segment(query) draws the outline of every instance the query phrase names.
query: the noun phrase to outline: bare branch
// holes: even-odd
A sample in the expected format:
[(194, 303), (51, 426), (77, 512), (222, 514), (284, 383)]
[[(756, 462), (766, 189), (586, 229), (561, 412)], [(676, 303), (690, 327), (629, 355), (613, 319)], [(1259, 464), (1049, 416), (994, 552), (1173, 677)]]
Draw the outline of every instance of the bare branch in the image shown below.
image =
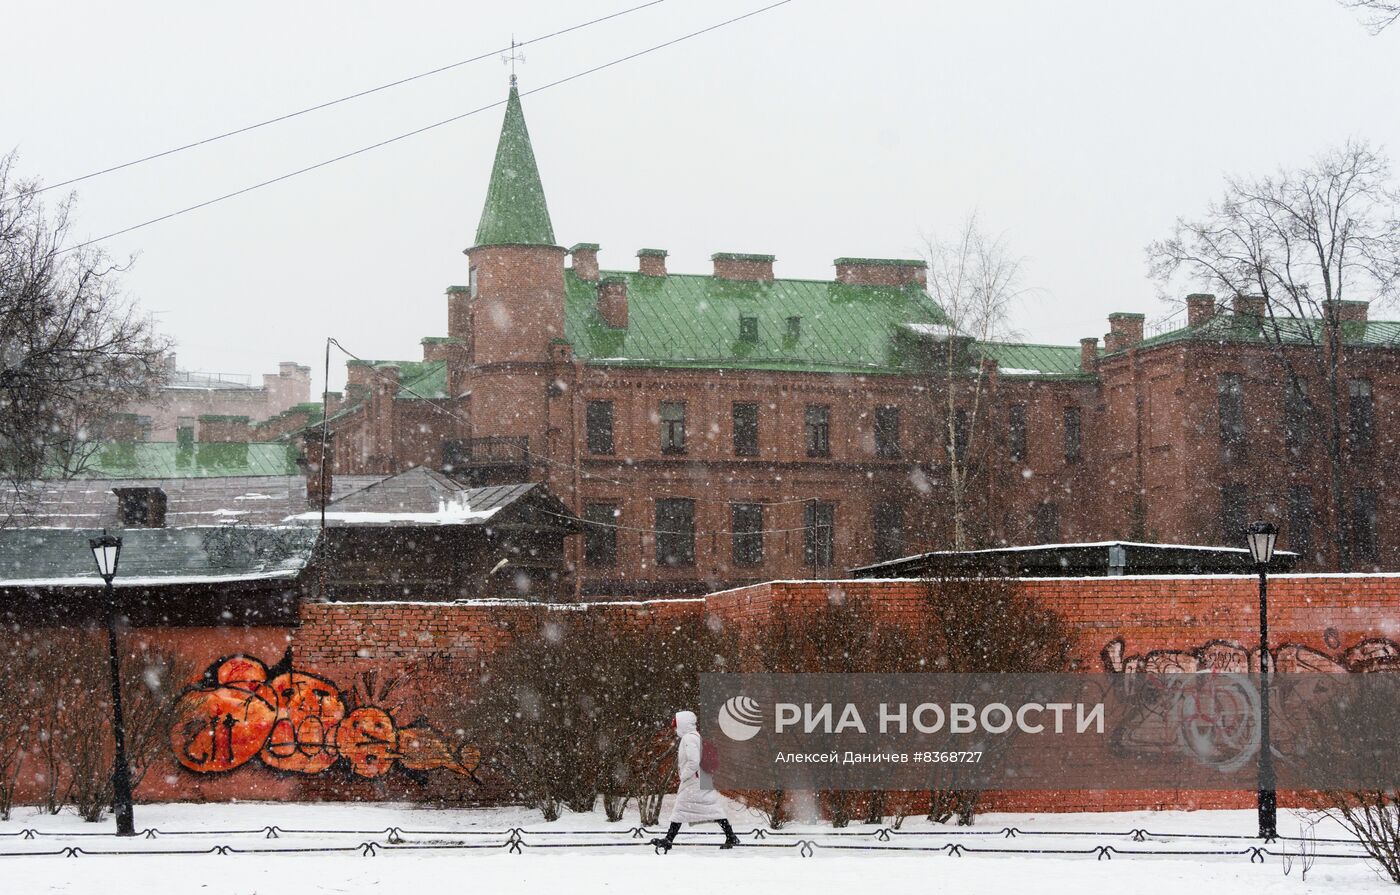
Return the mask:
[(1364, 11), (1363, 24), (1370, 30), (1373, 35), (1377, 35), (1400, 19), (1400, 3), (1395, 0), (1339, 0), (1345, 8)]
[(47, 475), (77, 474), (116, 412), (133, 402), (153, 395), (166, 374), (162, 359), (170, 344), (122, 292), (119, 277), (125, 268), (91, 247), (61, 254), (70, 231), (73, 203), (71, 196), (49, 209), (34, 194), (33, 185), (14, 177), (14, 153), (0, 158), (0, 473), (9, 485), (0, 506), (0, 526), (23, 506), (24, 482)]

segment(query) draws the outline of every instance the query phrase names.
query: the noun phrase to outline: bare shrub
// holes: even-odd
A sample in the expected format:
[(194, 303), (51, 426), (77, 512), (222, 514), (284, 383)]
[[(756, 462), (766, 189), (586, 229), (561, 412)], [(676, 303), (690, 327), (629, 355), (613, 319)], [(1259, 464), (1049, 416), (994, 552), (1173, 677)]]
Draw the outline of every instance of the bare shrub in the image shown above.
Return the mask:
[[(1014, 579), (970, 574), (929, 579), (922, 625), (927, 638), (929, 670), (962, 674), (1013, 674), (1054, 673), (1068, 671), (1075, 641), (1064, 619), (1021, 589)], [(960, 785), (955, 766), (934, 766), (931, 772), (927, 819), (942, 824), (956, 816), (959, 826), (972, 824), (983, 793)], [(987, 744), (995, 752), (1010, 746), (1010, 738), (1000, 737)]]
[[(100, 821), (112, 804), (114, 746), (108, 661), (105, 633), (94, 631), (45, 631), (14, 650), (29, 665), (31, 686), (25, 693), (25, 709), (30, 720), (30, 738), (44, 766), (41, 808), (51, 815), (70, 805), (88, 822)], [(135, 787), (161, 752), (175, 703), (174, 697), (185, 676), (183, 666), (172, 655), (142, 643), (121, 655), (123, 712), (128, 761)]]
[[(740, 660), (744, 671), (764, 673), (815, 673), (910, 672), (922, 669), (921, 647), (918, 636), (903, 627), (881, 620), (865, 600), (846, 598), (841, 592), (833, 592), (832, 598), (820, 606), (804, 609), (779, 607), (762, 629), (742, 642)], [(856, 819), (879, 824), (884, 818), (885, 795), (849, 790), (824, 790), (818, 793), (818, 804), (835, 827), (844, 827)], [(791, 820), (789, 794), (776, 787), (766, 790), (746, 791), (737, 795), (744, 803), (762, 812), (774, 829)]]
[(555, 613), (536, 631), (523, 634), (488, 661), (479, 691), (466, 710), (465, 728), (474, 731), (486, 754), (486, 769), (504, 782), (512, 797), (539, 808), (547, 820), (557, 819), (564, 805), (578, 811), (591, 810), (601, 794), (608, 820), (620, 820), (628, 800), (637, 799), (645, 823), (656, 823), (661, 795), (674, 785), (667, 763), (666, 722), (677, 709), (692, 705), (698, 697), (698, 674), (724, 668), (725, 634), (699, 618), (665, 622), (644, 617), (623, 620), (605, 613)]
[(0, 822), (11, 818), (19, 777), (37, 726), (35, 699), (36, 681), (34, 676), (39, 670), (34, 662), (27, 636), (16, 632), (11, 636), (0, 637), (0, 654), (6, 657), (10, 678), (0, 689)]
[(1355, 836), (1370, 859), (1396, 884), (1400, 884), (1400, 794), (1393, 790), (1378, 790), (1319, 793), (1315, 797), (1315, 805), (1327, 816), (1335, 820)]

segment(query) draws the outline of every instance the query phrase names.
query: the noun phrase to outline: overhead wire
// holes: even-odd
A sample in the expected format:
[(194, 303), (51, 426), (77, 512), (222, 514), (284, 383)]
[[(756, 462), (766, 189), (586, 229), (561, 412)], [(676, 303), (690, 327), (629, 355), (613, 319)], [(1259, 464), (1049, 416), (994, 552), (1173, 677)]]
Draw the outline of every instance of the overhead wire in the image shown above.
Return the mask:
[[(502, 99), (450, 117), (307, 166), (85, 241), (59, 250), (56, 254), (71, 252), (187, 214), (210, 206), (290, 179), (476, 115), (505, 104), (508, 100)], [(787, 4), (794, 0), (778, 0), (767, 5), (713, 24), (666, 41), (577, 72), (519, 93), (522, 97), (545, 91), (703, 35)]]
[(184, 144), (52, 184), (25, 191), (26, 195), (36, 195), (149, 162), (295, 118), (452, 70), (510, 51), (542, 42), (620, 17), (666, 2), (666, 0), (649, 0), (638, 5), (566, 27), (555, 31), (484, 53), (350, 94)]

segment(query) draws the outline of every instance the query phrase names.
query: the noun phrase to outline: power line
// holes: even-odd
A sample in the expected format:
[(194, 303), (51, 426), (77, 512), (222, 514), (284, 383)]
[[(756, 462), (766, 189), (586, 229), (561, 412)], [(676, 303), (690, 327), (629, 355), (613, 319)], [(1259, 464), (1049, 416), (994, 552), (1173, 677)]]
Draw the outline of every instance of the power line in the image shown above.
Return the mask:
[(666, 0), (650, 0), (636, 6), (586, 21), (508, 46), (412, 75), (384, 84), (251, 124), (62, 181), (27, 191), (27, 195), (35, 195), (91, 179), (222, 140), (370, 95), (471, 64), (512, 49), (538, 43), (639, 11), (660, 4)]
[[(507, 100), (503, 99), (346, 153), (178, 210), (71, 246), (54, 253), (60, 254), (84, 248), (215, 204), (295, 177), (464, 119), (505, 104)], [(778, 0), (773, 3), (650, 47), (575, 73), (521, 93), (526, 96), (541, 92), (672, 46), (787, 4), (793, 0)]]

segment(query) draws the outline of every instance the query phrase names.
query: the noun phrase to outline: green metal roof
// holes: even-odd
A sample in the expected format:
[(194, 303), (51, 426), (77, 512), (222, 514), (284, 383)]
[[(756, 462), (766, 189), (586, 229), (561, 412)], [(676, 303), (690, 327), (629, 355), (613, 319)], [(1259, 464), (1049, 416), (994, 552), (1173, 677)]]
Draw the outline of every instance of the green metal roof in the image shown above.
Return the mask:
[(405, 361), (397, 364), (400, 368), (400, 388), (395, 398), (406, 399), (444, 399), (448, 397), (447, 388), (447, 366), (445, 361), (421, 362), (411, 362)]
[(195, 443), (183, 445), (177, 442), (115, 442), (102, 445), (92, 459), (81, 477), (110, 479), (187, 478), (219, 476), (277, 476), (298, 474), (297, 451), (290, 442), (224, 443)]
[(524, 118), (517, 88), (512, 83), (486, 198), (474, 245), (555, 245), (555, 240), (535, 157)]
[(1081, 368), (1080, 348), (1076, 346), (1066, 346), (996, 342), (987, 342), (978, 344), (977, 350), (985, 356), (996, 360), (1000, 375), (1011, 377), (1093, 378), (1093, 374), (1084, 372)]
[[(1206, 341), (1261, 344), (1274, 341), (1276, 325), (1278, 337), (1286, 344), (1307, 345), (1321, 345), (1323, 320), (1314, 319), (1281, 318), (1265, 321), (1262, 328), (1258, 318), (1220, 312), (1205, 322), (1193, 327), (1188, 326), (1146, 339), (1135, 347), (1141, 349), (1184, 341)], [(1341, 323), (1343, 345), (1356, 347), (1392, 347), (1400, 345), (1400, 321), (1350, 321)]]
[[(824, 281), (781, 279), (763, 282), (737, 281), (699, 275), (674, 274), (653, 278), (636, 272), (606, 271), (606, 275), (628, 282), (628, 327), (611, 328), (596, 313), (596, 284), (566, 271), (566, 334), (580, 360), (596, 364), (688, 368), (736, 368), (826, 372), (905, 373), (914, 371), (918, 353), (909, 324), (943, 326), (944, 316), (920, 286), (856, 286)], [(758, 339), (740, 339), (740, 316), (758, 317)], [(787, 317), (802, 317), (800, 337), (788, 337)]]

